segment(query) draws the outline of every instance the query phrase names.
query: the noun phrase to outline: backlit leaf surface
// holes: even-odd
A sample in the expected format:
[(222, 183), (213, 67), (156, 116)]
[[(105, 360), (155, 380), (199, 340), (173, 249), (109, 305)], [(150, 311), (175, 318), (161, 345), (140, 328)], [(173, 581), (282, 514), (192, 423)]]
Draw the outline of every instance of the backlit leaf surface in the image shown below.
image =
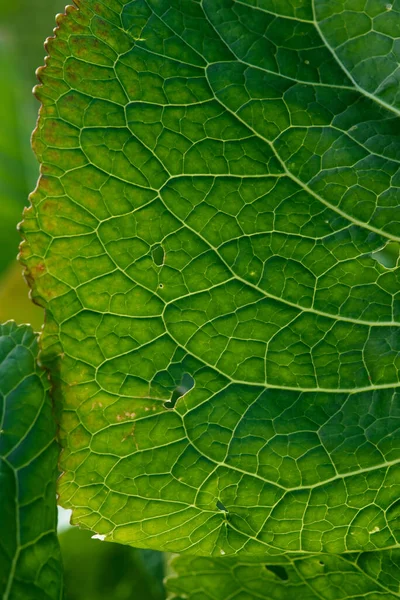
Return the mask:
[(63, 474), (59, 490), (61, 505), (74, 509), (73, 520), (112, 540), (148, 548), (207, 554), (345, 553), (398, 547), (400, 539), (399, 335), (399, 128), (397, 82), (399, 3), (307, 0), (107, 0), (82, 0), (58, 20), (57, 36), (48, 41), (49, 57), (37, 94), (43, 105), (33, 144), (43, 173), (24, 224), (23, 259), (35, 299), (47, 309), (41, 360), (51, 369), (57, 401), (62, 412)]
[(56, 487), (58, 446), (55, 441), (55, 422), (48, 390), (49, 386), (46, 373), (37, 366), (38, 343), (36, 335), (29, 326), (9, 322), (0, 326), (0, 530), (0, 595), (3, 600), (61, 600), (61, 558), (56, 532), (57, 519), (56, 504)]

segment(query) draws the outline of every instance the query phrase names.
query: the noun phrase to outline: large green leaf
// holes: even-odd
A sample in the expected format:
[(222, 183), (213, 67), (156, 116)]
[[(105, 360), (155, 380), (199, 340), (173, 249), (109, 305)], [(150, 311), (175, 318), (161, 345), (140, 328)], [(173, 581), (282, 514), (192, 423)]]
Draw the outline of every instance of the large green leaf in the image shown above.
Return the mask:
[(45, 372), (36, 365), (38, 349), (37, 337), (27, 325), (17, 327), (12, 321), (0, 326), (0, 533), (0, 595), (3, 600), (59, 600), (61, 596), (61, 561), (56, 532), (57, 515), (56, 508), (56, 487), (58, 446), (55, 441), (55, 423), (48, 390), (49, 386)]
[[(33, 143), (43, 172), (24, 225), (23, 259), (35, 298), (47, 311), (42, 360), (50, 368), (60, 411), (64, 474), (59, 488), (61, 505), (73, 509), (73, 520), (112, 540), (143, 547), (217, 555), (283, 553), (349, 552), (398, 547), (400, 540), (399, 330), (399, 299), (399, 122), (392, 75), (393, 58), (373, 45), (386, 68), (368, 68), (368, 77), (360, 66), (373, 46), (363, 43), (366, 28), (391, 18), (389, 28), (396, 33), (400, 14), (381, 1), (360, 4), (357, 0), (330, 2), (303, 0), (136, 0), (82, 1), (58, 20), (57, 37), (48, 41), (49, 58), (36, 93), (44, 105)], [(342, 40), (338, 23), (345, 13), (349, 41)]]
[(353, 554), (342, 556), (329, 555), (280, 557), (257, 564), (243, 561), (237, 558), (213, 558), (185, 555), (175, 558), (172, 562), (172, 573), (167, 582), (169, 600), (299, 600), (365, 600), (394, 600), (400, 597), (400, 585), (399, 550)]

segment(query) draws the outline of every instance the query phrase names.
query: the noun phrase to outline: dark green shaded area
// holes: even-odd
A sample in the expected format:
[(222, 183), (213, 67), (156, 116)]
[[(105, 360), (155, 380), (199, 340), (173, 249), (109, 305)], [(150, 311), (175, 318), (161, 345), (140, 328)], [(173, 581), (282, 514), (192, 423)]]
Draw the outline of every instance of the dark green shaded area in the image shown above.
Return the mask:
[(64, 566), (64, 600), (71, 600), (139, 600), (163, 600), (165, 596), (163, 584), (164, 571), (163, 554), (151, 551), (142, 551), (117, 544), (104, 543), (99, 540), (92, 540), (90, 532), (76, 528), (72, 528), (59, 535)]
[(213, 558), (182, 556), (173, 558), (170, 567), (171, 572), (166, 582), (169, 600), (182, 600), (186, 598), (193, 600), (227, 600), (233, 598), (240, 600), (296, 600), (300, 597), (305, 600), (362, 600), (366, 598), (388, 600), (394, 600), (399, 597), (400, 571), (399, 550), (349, 555), (345, 557), (326, 555), (319, 555), (307, 557), (295, 556), (284, 558), (276, 558), (272, 561), (260, 562), (242, 561), (237, 558)]
[(0, 590), (3, 600), (59, 600), (62, 596), (62, 571), (60, 551), (56, 531), (57, 522), (56, 499), (57, 459), (60, 450), (55, 440), (56, 428), (48, 389), (49, 385), (45, 372), (37, 366), (38, 345), (36, 336), (29, 326), (17, 326), (12, 321), (0, 326), (0, 476), (1, 484), (0, 507)]

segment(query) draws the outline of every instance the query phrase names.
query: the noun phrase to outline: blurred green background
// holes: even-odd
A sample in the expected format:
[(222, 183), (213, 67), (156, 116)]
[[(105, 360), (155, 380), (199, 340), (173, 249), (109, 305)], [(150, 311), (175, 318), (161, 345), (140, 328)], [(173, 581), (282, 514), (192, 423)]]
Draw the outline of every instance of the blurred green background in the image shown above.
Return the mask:
[[(28, 204), (28, 195), (35, 187), (38, 175), (38, 165), (30, 147), (30, 137), (36, 122), (39, 104), (32, 94), (32, 88), (37, 82), (34, 70), (44, 63), (45, 51), (43, 45), (45, 38), (52, 34), (56, 13), (64, 11), (64, 2), (57, 0), (0, 0), (0, 76), (2, 95), (0, 107), (0, 323), (13, 318), (18, 323), (31, 323), (36, 331), (40, 330), (43, 320), (43, 311), (29, 300), (27, 286), (22, 276), (22, 270), (16, 259), (20, 238), (16, 225), (22, 218), (22, 211)], [(91, 539), (92, 533), (68, 526), (68, 513), (60, 511), (60, 537), (65, 573), (65, 600), (163, 600), (163, 559), (160, 553), (135, 549)]]

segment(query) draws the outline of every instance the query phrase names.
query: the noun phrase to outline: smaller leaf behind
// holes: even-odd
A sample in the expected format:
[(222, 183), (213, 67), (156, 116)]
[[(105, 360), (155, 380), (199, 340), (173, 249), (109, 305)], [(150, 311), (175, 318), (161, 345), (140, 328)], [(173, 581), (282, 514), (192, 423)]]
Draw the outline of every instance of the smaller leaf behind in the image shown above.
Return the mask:
[(184, 555), (173, 557), (170, 564), (170, 575), (167, 580), (168, 600), (261, 600), (343, 600), (362, 600), (366, 598), (373, 600), (394, 600), (400, 597), (400, 550), (389, 550), (380, 552), (372, 552), (348, 554), (344, 556), (324, 554), (309, 556), (302, 555), (282, 557), (268, 557), (265, 563), (258, 560), (230, 558), (213, 558)]
[(46, 375), (37, 365), (38, 344), (36, 335), (28, 325), (17, 326), (13, 321), (0, 326), (0, 546), (0, 597), (4, 600), (59, 600), (62, 596), (62, 572), (60, 551), (56, 533), (57, 518), (56, 505), (56, 489), (58, 446), (55, 440), (56, 429)]

